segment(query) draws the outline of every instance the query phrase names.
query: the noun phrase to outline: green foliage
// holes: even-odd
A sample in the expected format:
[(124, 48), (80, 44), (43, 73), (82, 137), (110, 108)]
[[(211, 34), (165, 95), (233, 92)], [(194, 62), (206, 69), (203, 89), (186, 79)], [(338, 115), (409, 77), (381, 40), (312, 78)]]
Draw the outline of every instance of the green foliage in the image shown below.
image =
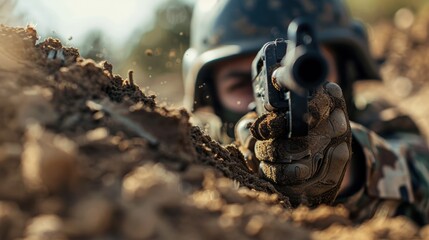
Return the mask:
[(153, 27), (150, 31), (146, 32), (139, 38), (140, 40), (133, 50), (130, 57), (134, 61), (136, 66), (143, 66), (153, 74), (179, 71), (181, 67), (181, 60), (184, 53), (189, 46), (189, 38), (190, 22), (192, 11), (191, 6), (176, 0), (170, 0), (160, 7), (157, 11), (155, 22)]
[(82, 42), (86, 43), (80, 47), (80, 53), (83, 57), (88, 58), (90, 58), (96, 61), (98, 61), (105, 60), (107, 56), (111, 62), (113, 57), (113, 56), (111, 52), (109, 50), (111, 46), (107, 41), (105, 36), (101, 30), (97, 29), (94, 30), (89, 32), (86, 36), (84, 41)]
[(406, 7), (410, 9), (415, 12), (418, 12), (419, 9), (429, 1), (425, 0), (346, 0), (350, 8), (353, 15), (367, 22), (375, 22), (375, 21), (387, 18), (390, 19), (394, 16), (395, 13), (398, 9)]

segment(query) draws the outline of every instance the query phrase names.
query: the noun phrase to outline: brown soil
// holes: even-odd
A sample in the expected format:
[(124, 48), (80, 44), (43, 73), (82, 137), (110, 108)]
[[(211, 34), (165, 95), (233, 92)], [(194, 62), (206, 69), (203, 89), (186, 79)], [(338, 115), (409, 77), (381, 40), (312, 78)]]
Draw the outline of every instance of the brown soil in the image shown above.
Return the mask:
[(0, 26), (0, 180), (0, 239), (232, 239), (307, 239), (348, 238), (352, 235), (363, 239), (388, 238), (394, 239), (429, 236), (428, 228), (419, 229), (411, 221), (401, 218), (386, 220), (374, 219), (362, 224), (352, 223), (345, 209), (322, 206), (314, 210), (302, 207), (291, 211), (287, 198), (278, 193), (271, 184), (258, 178), (247, 171), (240, 153), (233, 147), (222, 147), (189, 123), (187, 113), (182, 110), (170, 110), (157, 106), (154, 96), (147, 96), (135, 85), (131, 73), (128, 80), (113, 74), (111, 65), (105, 62), (98, 63), (80, 58), (77, 49), (63, 47), (59, 41), (50, 38), (37, 44), (37, 34), (33, 28), (11, 28)]

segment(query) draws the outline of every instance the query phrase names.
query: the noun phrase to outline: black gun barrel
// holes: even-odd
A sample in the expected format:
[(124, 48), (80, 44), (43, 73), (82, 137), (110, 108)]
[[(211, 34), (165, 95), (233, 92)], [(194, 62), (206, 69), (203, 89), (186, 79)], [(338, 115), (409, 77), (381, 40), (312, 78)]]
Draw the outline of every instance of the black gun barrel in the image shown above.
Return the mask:
[(327, 74), (327, 68), (325, 59), (321, 55), (314, 52), (310, 52), (302, 55), (297, 58), (292, 68), (292, 75), (296, 82), (297, 81), (298, 85), (302, 86), (306, 88), (314, 88), (318, 86), (326, 80)]
[(318, 43), (315, 39), (314, 31), (312, 26), (309, 22), (292, 22), (288, 32), (290, 43), (295, 43), (295, 46), (288, 46), (287, 52), (282, 62), (282, 66), (276, 72), (273, 79), (281, 86), (301, 95), (305, 94), (305, 90), (314, 89), (327, 80), (328, 70), (328, 66), (326, 61), (320, 50)]

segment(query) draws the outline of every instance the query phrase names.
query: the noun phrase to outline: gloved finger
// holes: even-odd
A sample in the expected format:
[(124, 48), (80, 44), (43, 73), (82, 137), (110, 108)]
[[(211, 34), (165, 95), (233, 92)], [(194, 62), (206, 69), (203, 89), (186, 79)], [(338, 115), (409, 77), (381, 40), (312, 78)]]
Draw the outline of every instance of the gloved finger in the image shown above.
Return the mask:
[[(311, 165), (303, 161), (298, 162), (294, 162), (289, 164), (276, 163), (263, 161), (259, 163), (259, 175), (264, 178), (270, 181), (280, 185), (294, 185), (307, 180), (312, 176), (313, 171), (314, 170), (310, 169)], [(308, 159), (305, 160), (309, 161)]]
[(317, 137), (322, 135), (324, 136), (328, 136), (329, 138), (333, 138), (338, 137), (346, 133), (348, 129), (348, 121), (346, 115), (346, 114), (343, 109), (337, 108), (332, 112), (328, 118), (320, 123), (314, 128), (309, 132), (309, 138), (312, 139), (317, 139), (311, 137)]
[(345, 104), (345, 102), (342, 91), (341, 87), (337, 84), (335, 83), (329, 82), (323, 87), (325, 88), (327, 93), (333, 98), (334, 98), (334, 101), (338, 101), (341, 102)]
[(331, 140), (329, 136), (325, 135), (313, 136), (289, 139), (282, 138), (272, 139), (261, 141), (257, 141), (255, 144), (255, 154), (256, 158), (262, 161), (265, 161), (281, 163), (288, 163), (301, 160), (310, 155), (313, 155), (323, 149), (327, 147)]
[(326, 135), (332, 138), (338, 137), (346, 133), (348, 129), (348, 120), (345, 99), (344, 101), (341, 88), (337, 84), (333, 83), (329, 83), (325, 85), (325, 89), (328, 95), (331, 99), (333, 105), (331, 107), (332, 109), (328, 117), (317, 124), (309, 133), (310, 136), (315, 136)]
[(314, 92), (312, 97), (308, 104), (309, 122), (308, 121), (310, 130), (311, 129), (317, 126), (319, 123), (328, 118), (331, 111), (333, 107), (333, 103), (332, 99), (327, 90), (325, 87), (327, 85), (322, 85), (324, 86), (321, 86)]
[(275, 138), (283, 138), (287, 136), (287, 132), (289, 128), (285, 112), (277, 113), (273, 112), (271, 113), (265, 114), (260, 117), (251, 125), (250, 130), (253, 136), (258, 140), (265, 140)]

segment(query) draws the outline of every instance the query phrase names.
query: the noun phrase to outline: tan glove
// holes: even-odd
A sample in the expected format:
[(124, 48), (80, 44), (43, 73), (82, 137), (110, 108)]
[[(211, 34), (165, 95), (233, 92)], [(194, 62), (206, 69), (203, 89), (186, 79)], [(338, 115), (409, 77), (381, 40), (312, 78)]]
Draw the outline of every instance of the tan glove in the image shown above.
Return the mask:
[[(250, 125), (250, 119), (256, 115), (249, 114), (237, 124), (236, 133), (237, 139), (241, 144), (241, 149), (244, 153), (249, 169), (258, 171), (260, 176), (272, 182), (278, 190), (288, 196), (292, 205), (298, 205), (302, 203), (312, 206), (324, 203), (329, 204), (333, 202), (338, 192), (346, 170), (347, 165), (351, 157), (351, 131), (345, 103), (340, 86), (334, 83), (327, 83), (316, 92), (309, 104), (309, 134), (305, 137), (287, 138), (287, 131), (288, 127), (285, 113), (269, 113), (258, 118)], [(244, 148), (254, 148), (255, 156), (247, 155)], [(245, 132), (246, 127), (251, 132), (251, 136)]]

